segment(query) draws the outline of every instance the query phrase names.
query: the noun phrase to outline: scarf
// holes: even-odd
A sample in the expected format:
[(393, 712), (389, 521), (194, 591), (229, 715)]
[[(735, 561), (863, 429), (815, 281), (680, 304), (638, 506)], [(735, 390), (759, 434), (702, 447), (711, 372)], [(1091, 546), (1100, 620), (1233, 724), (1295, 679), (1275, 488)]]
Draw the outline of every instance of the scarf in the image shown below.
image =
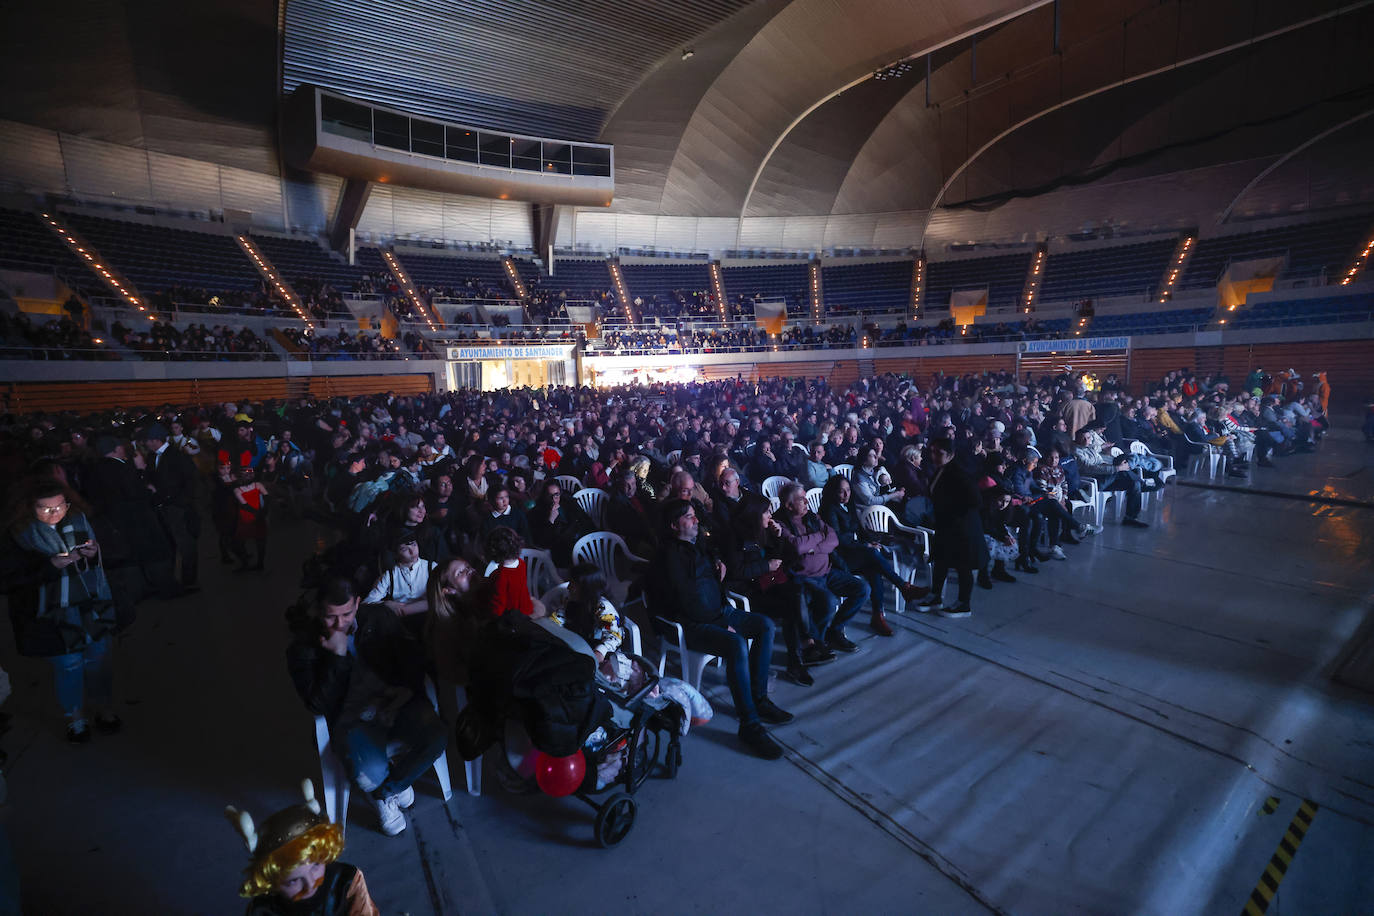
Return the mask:
[[(58, 582), (41, 584), (38, 588), (38, 615), (60, 617), (64, 640), (72, 651), (88, 639), (101, 639), (114, 626), (112, 596), (98, 554), (94, 560), (81, 559), (59, 570), (61, 577)], [(55, 527), (37, 520), (14, 532), (15, 541), (23, 548), (50, 558), (70, 551), (91, 537), (90, 525), (81, 512), (73, 510)]]

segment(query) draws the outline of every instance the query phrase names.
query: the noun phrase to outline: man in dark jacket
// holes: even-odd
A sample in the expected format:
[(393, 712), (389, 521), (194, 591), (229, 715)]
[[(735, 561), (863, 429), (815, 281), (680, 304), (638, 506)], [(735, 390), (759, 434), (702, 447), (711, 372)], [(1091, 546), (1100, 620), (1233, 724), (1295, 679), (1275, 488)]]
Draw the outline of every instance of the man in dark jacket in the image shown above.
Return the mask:
[[(931, 484), (931, 496), (935, 535), (932, 550), (932, 592), (917, 606), (924, 611), (934, 610), (944, 617), (966, 617), (971, 615), (970, 601), (974, 582), (974, 568), (979, 563), (983, 548), (983, 533), (979, 514), (981, 503), (975, 481), (954, 462), (954, 443), (947, 438), (939, 437), (931, 441), (931, 463), (936, 468)], [(958, 600), (954, 608), (943, 606), (942, 595), (946, 579), (951, 568), (958, 573)]]
[(734, 704), (740, 722), (739, 737), (750, 751), (765, 759), (779, 759), (783, 750), (771, 739), (762, 723), (780, 724), (791, 720), (794, 716), (776, 706), (766, 695), (775, 626), (767, 616), (735, 609), (727, 603), (724, 584), (725, 565), (696, 541), (700, 527), (692, 503), (674, 498), (663, 505), (664, 536), (645, 579), (652, 604), (664, 617), (681, 623), (688, 649), (723, 657)]
[(153, 504), (167, 534), (175, 546), (180, 566), (180, 578), (183, 588), (196, 588), (198, 573), (198, 545), (200, 521), (195, 505), (194, 491), (196, 480), (196, 468), (190, 457), (169, 443), (169, 431), (160, 423), (152, 423), (144, 433), (144, 445), (147, 451), (145, 476), (151, 486)]
[[(397, 615), (383, 605), (363, 605), (351, 579), (337, 576), (325, 579), (311, 605), (287, 613), (294, 637), (287, 650), (288, 668), (295, 687), (311, 712), (326, 719), (334, 750), (357, 786), (371, 798), (377, 809), (383, 832), (394, 837), (407, 826), (401, 810), (414, 803), (412, 784), (443, 752), (447, 735), (424, 691), (424, 656), (421, 646), (408, 635)], [(404, 746), (401, 754), (389, 760), (387, 750), (394, 741)]]

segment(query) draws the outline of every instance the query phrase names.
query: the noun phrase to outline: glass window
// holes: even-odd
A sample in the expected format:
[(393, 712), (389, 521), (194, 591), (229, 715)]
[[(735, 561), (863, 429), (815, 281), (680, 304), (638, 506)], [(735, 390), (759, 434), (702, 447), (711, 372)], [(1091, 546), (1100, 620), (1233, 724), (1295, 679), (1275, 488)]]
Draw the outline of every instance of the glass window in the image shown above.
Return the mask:
[(519, 169), (533, 171), (539, 171), (541, 167), (541, 146), (540, 141), (515, 138), (511, 144), (512, 167)]
[(564, 174), (571, 174), (572, 168), (572, 148), (570, 144), (553, 142), (544, 142), (542, 145), (543, 159), (542, 171)]
[(446, 150), (445, 154), (449, 159), (474, 163), (479, 162), (478, 137), (477, 132), (456, 127), (447, 127), (445, 132)]
[(577, 175), (609, 177), (611, 173), (610, 158), (610, 150), (605, 148), (576, 146), (573, 150), (573, 174)]
[(409, 117), (378, 110), (374, 114), (375, 143), (380, 146), (409, 151), (410, 147), (410, 140)]
[(508, 136), (484, 133), (479, 134), (480, 164), (510, 167), (510, 161), (512, 140)]
[(325, 95), (321, 95), (321, 128), (325, 132), (371, 143), (372, 125), (372, 110), (366, 106)]
[(411, 137), (411, 150), (416, 153), (440, 157), (444, 156), (445, 129), (443, 125), (418, 119), (411, 119), (410, 123)]

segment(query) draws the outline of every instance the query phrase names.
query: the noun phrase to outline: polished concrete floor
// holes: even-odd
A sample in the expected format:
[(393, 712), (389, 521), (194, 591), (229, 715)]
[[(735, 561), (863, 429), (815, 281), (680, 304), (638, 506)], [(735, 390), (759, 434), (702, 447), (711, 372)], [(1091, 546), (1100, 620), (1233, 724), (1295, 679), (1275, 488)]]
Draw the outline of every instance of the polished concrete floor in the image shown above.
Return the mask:
[[(362, 867), (384, 913), (1141, 913), (1240, 913), (1305, 799), (1318, 809), (1268, 909), (1272, 913), (1374, 913), (1374, 697), (1333, 684), (1331, 674), (1370, 615), (1374, 576), (1374, 507), (1310, 501), (1312, 495), (1374, 501), (1374, 448), (1337, 433), (1315, 455), (1293, 456), (1243, 482), (1191, 479), (1150, 503), (1145, 531), (1120, 528), (1109, 509), (1106, 530), (1034, 576), (975, 595), (975, 615), (965, 621), (902, 615), (894, 639), (878, 639), (856, 625), (862, 652), (818, 671), (815, 688), (778, 684), (773, 695), (798, 718), (775, 732), (788, 749), (785, 760), (766, 764), (736, 750), (727, 692), (714, 672), (706, 678), (719, 718), (686, 738), (684, 767), (676, 781), (652, 780), (640, 790), (638, 823), (622, 847), (604, 852), (592, 843), (591, 811), (578, 801), (504, 794), (489, 773), (484, 796), (439, 800), (427, 776), (405, 835), (390, 840), (375, 832), (370, 812), (354, 803), (345, 858)], [(123, 734), (75, 749), (62, 741), (44, 665), (16, 657), (7, 626), (0, 635), (0, 663), (13, 675), (15, 728), (4, 737), (10, 798), (0, 813), (21, 872), (25, 914), (221, 914), (241, 911), (234, 893), (245, 854), (219, 811), (229, 802), (263, 814), (293, 801), (296, 781), (317, 772), (309, 721), (285, 676), (283, 608), (295, 598), (298, 564), (327, 534), (308, 522), (282, 522), (274, 530), (267, 574), (232, 575), (207, 551), (205, 589), (196, 599), (143, 606), (139, 624), (117, 650)]]

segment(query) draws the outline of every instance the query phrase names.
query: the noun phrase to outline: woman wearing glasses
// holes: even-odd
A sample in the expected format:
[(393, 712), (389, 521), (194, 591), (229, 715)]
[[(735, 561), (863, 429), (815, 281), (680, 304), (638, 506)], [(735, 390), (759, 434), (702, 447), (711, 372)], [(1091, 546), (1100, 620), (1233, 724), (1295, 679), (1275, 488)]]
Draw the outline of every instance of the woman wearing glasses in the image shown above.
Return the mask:
[(115, 612), (100, 553), (80, 498), (62, 482), (49, 478), (35, 478), (23, 484), (9, 514), (7, 529), (16, 549), (5, 551), (0, 577), (9, 591), (10, 615), (19, 652), (30, 657), (48, 657), (53, 667), (57, 698), (66, 719), (68, 741), (80, 744), (89, 742), (92, 732), (87, 710), (94, 712), (94, 728), (109, 735), (118, 731), (122, 723), (113, 710), (111, 640), (116, 625)]

